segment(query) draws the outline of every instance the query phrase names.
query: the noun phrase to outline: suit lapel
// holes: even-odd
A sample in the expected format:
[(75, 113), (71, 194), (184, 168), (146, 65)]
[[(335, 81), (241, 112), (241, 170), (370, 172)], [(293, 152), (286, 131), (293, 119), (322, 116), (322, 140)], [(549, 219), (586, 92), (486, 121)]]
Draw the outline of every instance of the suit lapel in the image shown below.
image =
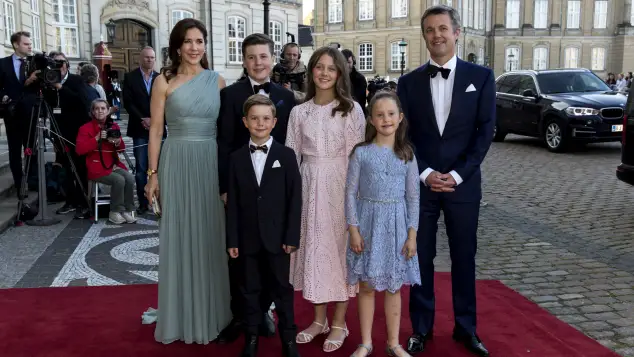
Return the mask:
[(260, 183), (260, 188), (264, 187), (265, 185), (268, 181), (268, 174), (271, 169), (272, 171), (272, 166), (274, 161), (276, 160), (277, 155), (277, 146), (278, 144), (273, 140), (267, 156), (262, 175)]
[(426, 113), (426, 117), (430, 118), (437, 134), (441, 137), (437, 122), (434, 109), (432, 93), (431, 92), (431, 85), (430, 76), (426, 73), (426, 69), (429, 64), (429, 61), (422, 69), (420, 73), (421, 77), (423, 97), (423, 103), (429, 103), (423, 106)]
[(469, 80), (467, 75), (465, 72), (464, 61), (457, 59), (454, 78), (452, 93), (451, 106), (444, 132), (452, 125), (455, 120), (451, 120), (455, 115), (459, 114), (461, 110), (465, 110), (459, 106), (464, 102), (463, 97)]
[(256, 190), (257, 191), (259, 190), (259, 186), (258, 184), (254, 166), (252, 161), (250, 152), (248, 148), (249, 147), (243, 147), (242, 152), (243, 161), (247, 168), (245, 168), (249, 173), (250, 179)]

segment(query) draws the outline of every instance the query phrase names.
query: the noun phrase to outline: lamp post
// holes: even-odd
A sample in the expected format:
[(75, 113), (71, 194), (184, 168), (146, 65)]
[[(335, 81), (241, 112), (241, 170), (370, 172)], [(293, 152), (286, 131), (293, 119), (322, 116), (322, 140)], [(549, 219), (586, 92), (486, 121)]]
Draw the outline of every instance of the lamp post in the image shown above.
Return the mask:
[(508, 56), (507, 56), (509, 64), (509, 68), (508, 70), (509, 72), (512, 71), (512, 62), (511, 62), (514, 57), (515, 57), (514, 54), (510, 53), (509, 54)]
[(405, 55), (407, 44), (404, 40), (403, 38), (399, 43), (398, 45), (400, 50), (401, 58), (401, 76), (405, 75), (404, 74), (405, 66)]
[(114, 42), (116, 23), (111, 19), (105, 24), (107, 31), (107, 40), (108, 44), (112, 44)]
[(269, 19), (269, 8), (270, 4), (271, 4), (269, 0), (265, 0), (263, 1), (264, 11), (264, 32), (265, 34), (270, 36), (269, 29), (270, 24)]

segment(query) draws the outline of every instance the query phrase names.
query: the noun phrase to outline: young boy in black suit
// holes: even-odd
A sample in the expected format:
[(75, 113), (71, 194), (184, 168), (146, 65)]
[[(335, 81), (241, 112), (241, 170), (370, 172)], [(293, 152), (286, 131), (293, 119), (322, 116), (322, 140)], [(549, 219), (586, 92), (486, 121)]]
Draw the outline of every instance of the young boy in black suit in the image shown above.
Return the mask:
[(284, 357), (299, 357), (295, 342), (296, 328), (294, 321), (293, 288), (289, 281), (290, 255), (299, 245), (301, 217), (301, 178), (295, 154), (293, 150), (275, 141), (271, 136), (271, 132), (276, 123), (276, 108), (269, 98), (260, 94), (255, 94), (245, 101), (243, 121), (251, 136), (249, 143), (233, 153), (230, 158), (227, 203), (227, 248), (232, 259), (240, 257), (237, 261), (241, 273), (240, 288), (245, 306), (245, 345), (241, 357), (255, 357), (257, 353), (259, 329), (262, 317), (261, 294), (273, 297), (279, 321), (279, 329)]
[[(242, 43), (243, 65), (247, 74), (244, 80), (238, 81), (222, 89), (220, 93), (221, 103), (217, 129), (218, 145), (218, 157), (219, 185), (221, 197), (226, 204), (229, 161), (230, 154), (247, 144), (250, 136), (249, 132), (242, 122), (244, 102), (251, 96), (255, 94), (262, 94), (269, 97), (275, 105), (277, 122), (271, 134), (279, 144), (285, 144), (288, 121), (290, 112), (295, 105), (294, 93), (277, 84), (270, 82), (270, 74), (273, 66), (274, 56), (274, 41), (268, 36), (261, 33), (255, 33), (246, 37)], [(216, 342), (223, 343), (231, 343), (243, 333), (244, 319), (239, 288), (236, 283), (241, 275), (235, 260), (230, 258), (229, 262), (232, 320), (219, 336)], [(272, 299), (264, 294), (261, 300), (261, 306), (263, 311), (260, 332), (260, 336), (271, 336), (275, 334), (275, 326), (273, 321), (267, 313)]]

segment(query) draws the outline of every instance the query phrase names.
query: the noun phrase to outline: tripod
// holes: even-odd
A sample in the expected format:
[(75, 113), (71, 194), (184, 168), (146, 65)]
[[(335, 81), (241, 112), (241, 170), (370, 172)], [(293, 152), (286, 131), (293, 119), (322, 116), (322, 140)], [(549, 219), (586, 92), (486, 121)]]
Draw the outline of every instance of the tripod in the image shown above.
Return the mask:
[[(61, 222), (59, 218), (49, 217), (47, 213), (47, 191), (44, 154), (45, 150), (44, 131), (52, 128), (56, 133), (60, 133), (59, 127), (48, 104), (44, 99), (42, 88), (38, 90), (37, 103), (32, 109), (29, 126), (28, 136), (26, 148), (29, 152), (33, 138), (33, 148), (37, 148), (38, 172), (38, 201), (39, 205), (38, 214), (35, 219), (26, 221), (27, 225), (38, 226), (50, 226)], [(54, 146), (57, 152), (62, 152), (66, 155), (73, 173), (87, 203), (90, 208), (90, 203), (88, 198), (85, 193), (86, 191), (78, 174), (73, 160), (69, 153), (63, 148), (66, 146), (56, 140), (52, 140)], [(24, 203), (25, 192), (27, 188), (26, 182), (28, 178), (28, 174), (30, 169), (32, 156), (28, 152), (25, 156), (25, 172), (22, 179), (20, 198), (18, 205), (18, 217), (20, 217)], [(33, 124), (36, 123), (36, 132), (33, 133)], [(49, 124), (49, 129), (46, 128), (47, 120)]]

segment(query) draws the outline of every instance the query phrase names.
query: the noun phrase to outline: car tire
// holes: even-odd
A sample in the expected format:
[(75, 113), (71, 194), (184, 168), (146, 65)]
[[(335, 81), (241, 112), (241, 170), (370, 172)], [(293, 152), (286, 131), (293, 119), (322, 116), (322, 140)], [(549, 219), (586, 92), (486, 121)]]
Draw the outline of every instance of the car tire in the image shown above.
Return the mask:
[(568, 146), (568, 138), (567, 131), (566, 127), (562, 125), (560, 121), (554, 118), (546, 119), (544, 126), (542, 134), (542, 139), (548, 150), (552, 152), (563, 152), (567, 150)]
[(503, 131), (500, 127), (499, 123), (496, 122), (495, 127), (494, 125), (493, 140), (495, 142), (503, 142), (507, 134), (507, 132)]

